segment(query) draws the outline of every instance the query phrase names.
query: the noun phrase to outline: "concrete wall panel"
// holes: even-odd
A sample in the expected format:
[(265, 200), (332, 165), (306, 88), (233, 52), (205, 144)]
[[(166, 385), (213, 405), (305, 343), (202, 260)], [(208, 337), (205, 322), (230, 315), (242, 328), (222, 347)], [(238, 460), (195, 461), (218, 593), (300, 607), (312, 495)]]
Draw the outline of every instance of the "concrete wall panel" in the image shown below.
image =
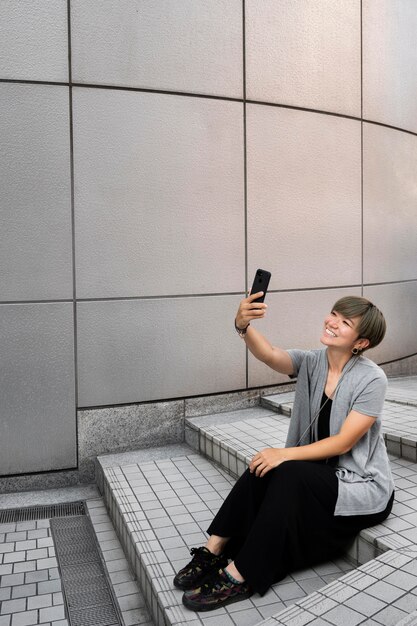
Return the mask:
[(117, 2), (89, 0), (72, 0), (72, 44), (73, 76), (75, 82), (126, 86), (209, 94), (233, 97), (243, 97), (242, 0), (183, 0), (176, 2), (169, 0), (122, 0)]
[(5, 475), (71, 468), (76, 466), (76, 415), (75, 402), (73, 326), (73, 305), (69, 303), (47, 303), (43, 304), (0, 305), (0, 337), (2, 349), (0, 408), (0, 474)]
[(342, 113), (349, 115), (360, 116), (361, 106), (361, 51), (360, 0), (354, 0), (262, 0), (246, 0), (246, 39), (247, 97), (250, 99)]
[(61, 86), (27, 85), (1, 83), (0, 88), (0, 167), (2, 174), (0, 197), (1, 226), (0, 231), (0, 301), (46, 299), (73, 298), (72, 260), (71, 191), (68, 88)]
[(366, 119), (417, 132), (417, 47), (416, 43), (417, 21), (416, 0), (363, 0), (363, 115)]
[(152, 299), (79, 303), (77, 316), (78, 338), (79, 407), (147, 401), (155, 398), (163, 399), (213, 393), (234, 389), (242, 389), (246, 386), (245, 346), (233, 329), (233, 321), (239, 302), (239, 296), (221, 296), (217, 297)]
[(83, 298), (231, 292), (241, 290), (244, 283), (243, 107), (238, 103), (139, 93), (76, 89), (74, 106), (75, 133), (74, 138), (77, 285), (77, 296)]
[[(317, 290), (268, 294), (265, 301), (268, 305), (267, 317), (252, 324), (269, 340), (271, 344), (286, 349), (294, 348), (303, 349), (319, 349), (324, 347), (320, 342), (320, 338), (324, 320), (334, 304), (338, 299), (347, 295), (361, 295), (360, 288)], [(290, 382), (289, 377), (278, 374), (249, 354), (249, 388), (264, 385), (272, 385), (284, 382)]]
[(2, 25), (0, 41), (0, 78), (5, 79), (23, 80), (54, 81), (63, 82), (68, 81), (68, 43), (67, 0), (26, 0), (22, 1), (10, 0), (1, 0), (0, 5), (0, 24)]
[(410, 280), (416, 278), (417, 260), (417, 136), (370, 124), (364, 124), (364, 279), (366, 283)]
[(361, 283), (361, 131), (359, 122), (340, 118), (265, 106), (249, 105), (247, 112), (248, 233), (248, 256), (251, 273), (259, 266), (272, 271), (271, 289), (293, 289), (309, 287), (340, 286)]
[(376, 304), (382, 310), (387, 322), (387, 332), (383, 342), (373, 350), (369, 350), (369, 356), (378, 363), (402, 358), (408, 355), (417, 354), (417, 337), (415, 315), (417, 308), (417, 281), (393, 284), (370, 286), (364, 287), (364, 295)]

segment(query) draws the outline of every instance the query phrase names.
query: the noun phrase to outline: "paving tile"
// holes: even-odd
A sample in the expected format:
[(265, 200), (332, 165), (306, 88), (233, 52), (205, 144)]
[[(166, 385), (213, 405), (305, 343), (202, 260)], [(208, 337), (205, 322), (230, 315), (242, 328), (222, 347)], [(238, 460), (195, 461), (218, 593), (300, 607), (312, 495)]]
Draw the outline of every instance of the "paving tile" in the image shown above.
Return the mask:
[(3, 587), (13, 586), (16, 585), (20, 585), (24, 583), (24, 576), (23, 572), (18, 574), (4, 575), (1, 578), (0, 586)]
[(57, 559), (54, 557), (51, 557), (47, 558), (41, 558), (37, 560), (37, 570), (49, 569), (57, 567)]
[(33, 530), (37, 528), (37, 524), (36, 521), (28, 521), (24, 522), (20, 522), (16, 523), (16, 532), (24, 531), (29, 530)]
[(142, 596), (136, 588), (135, 593), (123, 596), (118, 598), (118, 603), (121, 611), (125, 611), (135, 609), (144, 608), (144, 601)]
[(5, 541), (8, 542), (16, 542), (23, 541), (27, 540), (27, 533), (26, 531), (22, 531), (20, 532), (11, 532), (6, 534), (6, 537)]
[(392, 603), (404, 594), (404, 591), (398, 588), (383, 581), (379, 581), (367, 588), (367, 593), (385, 602)]
[(11, 599), (11, 595), (12, 587), (2, 587), (4, 588), (0, 588), (0, 602)]
[(138, 608), (139, 609), (135, 609), (129, 610), (122, 612), (122, 615), (125, 626), (133, 626), (137, 624), (141, 624), (148, 620), (149, 618), (148, 612), (146, 610)]
[(53, 605), (52, 594), (44, 594), (42, 595), (35, 595), (31, 597), (28, 597), (27, 602), (27, 607), (30, 611), (30, 609), (36, 609), (49, 607)]
[(118, 584), (113, 584), (113, 590), (117, 598), (124, 596), (136, 593), (138, 587), (136, 581), (132, 580), (131, 581), (125, 582)]
[(43, 582), (48, 580), (48, 573), (45, 569), (41, 571), (35, 571), (27, 572), (25, 575), (25, 583), (28, 584), (34, 582)]
[(381, 624), (389, 626), (393, 624), (397, 624), (399, 621), (407, 616), (407, 613), (394, 606), (388, 606), (377, 614), (373, 616), (373, 620), (374, 619)]
[(338, 626), (342, 624), (344, 625), (355, 626), (363, 621), (364, 618), (363, 615), (353, 610), (346, 606), (339, 605), (323, 615), (322, 618), (333, 624)]
[(384, 580), (388, 583), (394, 585), (399, 588), (404, 590), (409, 591), (417, 587), (417, 576), (403, 571), (396, 571), (396, 572), (388, 576)]
[(345, 605), (368, 617), (372, 616), (383, 609), (386, 605), (384, 602), (364, 592), (361, 592), (345, 601)]
[(26, 598), (21, 598), (19, 599), (15, 599), (9, 600), (2, 602), (1, 607), (1, 614), (17, 613), (25, 610), (26, 606)]
[(18, 573), (34, 571), (36, 568), (36, 561), (27, 561), (23, 562), (18, 562), (13, 564), (13, 573)]
[(131, 569), (124, 569), (114, 572), (109, 572), (109, 576), (113, 586), (115, 586), (120, 583), (125, 583), (134, 580), (134, 576), (130, 570)]
[(234, 612), (231, 616), (233, 621), (236, 626), (250, 626), (253, 624), (255, 624), (262, 619), (261, 613), (257, 609), (253, 608), (248, 610)]
[(55, 606), (46, 608), (41, 608), (39, 612), (40, 621), (53, 621), (65, 619), (65, 613), (64, 606), (63, 605), (59, 606)]
[(28, 531), (27, 536), (28, 539), (32, 539), (47, 538), (48, 536), (48, 530), (46, 529), (35, 529), (37, 530), (32, 530)]
[(113, 573), (117, 571), (126, 571), (126, 562), (125, 558), (121, 558), (113, 561), (106, 562), (106, 567), (109, 573)]
[(38, 624), (38, 611), (24, 611), (26, 612), (12, 614), (11, 626), (30, 626)]
[(281, 602), (276, 602), (278, 603), (264, 605), (260, 606), (257, 607), (259, 612), (262, 616), (265, 619), (273, 615), (278, 614), (281, 610), (285, 609), (285, 604)]
[(47, 570), (48, 572), (48, 574), (49, 580), (58, 579), (60, 578), (58, 568), (52, 568)]
[(292, 582), (293, 583), (281, 584), (277, 585), (274, 590), (280, 600), (285, 601), (291, 600), (302, 597), (305, 595), (302, 588), (296, 583)]
[(392, 606), (399, 608), (407, 613), (411, 613), (417, 610), (417, 596), (412, 593), (407, 593), (394, 602)]
[(298, 584), (307, 595), (321, 588), (326, 584), (321, 577), (316, 577), (302, 580), (297, 580)]
[(39, 549), (29, 550), (27, 553), (27, 560), (34, 560), (46, 558), (48, 557), (48, 552), (46, 548), (41, 548), (43, 549)]
[(6, 563), (10, 563), (25, 562), (26, 558), (26, 553), (25, 551), (22, 551), (18, 552), (8, 553), (4, 554), (3, 562)]
[(38, 592), (39, 594), (59, 592), (62, 590), (61, 581), (60, 579), (56, 579), (54, 580), (50, 580), (43, 582), (39, 582), (38, 585)]
[(318, 596), (315, 599), (311, 601), (311, 596), (306, 598), (302, 603), (303, 607), (315, 615), (319, 616), (327, 612), (333, 608), (337, 607), (337, 602), (331, 598), (322, 596), (322, 594), (312, 594)]
[(316, 571), (312, 568), (305, 568), (307, 569), (300, 570), (292, 573), (292, 578), (296, 581), (302, 580), (310, 578), (315, 578), (317, 575)]
[(22, 598), (35, 595), (36, 593), (36, 584), (31, 584), (27, 585), (28, 584), (24, 585), (14, 586), (12, 590), (12, 597), (13, 599)]
[(58, 592), (53, 594), (53, 603), (54, 607), (56, 605), (64, 604), (64, 601), (62, 592)]
[(205, 626), (235, 626), (235, 623), (230, 616), (226, 614), (218, 616), (214, 616), (207, 614), (209, 615), (202, 615), (202, 621)]

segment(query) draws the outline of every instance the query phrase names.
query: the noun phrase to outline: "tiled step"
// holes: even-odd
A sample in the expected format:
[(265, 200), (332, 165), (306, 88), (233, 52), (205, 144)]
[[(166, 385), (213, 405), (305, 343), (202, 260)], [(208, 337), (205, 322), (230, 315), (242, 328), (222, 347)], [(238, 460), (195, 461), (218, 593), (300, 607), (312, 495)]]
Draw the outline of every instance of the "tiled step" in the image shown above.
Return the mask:
[(193, 625), (209, 624), (215, 621), (225, 625), (248, 626), (257, 624), (270, 615), (279, 613), (285, 608), (353, 568), (350, 562), (343, 559), (295, 573), (271, 588), (263, 597), (256, 595), (250, 599), (207, 614), (192, 613), (182, 605), (182, 592), (174, 588), (172, 582), (174, 574), (190, 559), (189, 548), (203, 544), (206, 539), (205, 530), (234, 482), (233, 478), (223, 470), (183, 446), (178, 448), (176, 457), (173, 447), (168, 452), (172, 458), (162, 458), (164, 449), (157, 450), (153, 461), (145, 460), (139, 450), (136, 455), (118, 455), (116, 466), (111, 467), (106, 457), (102, 457), (103, 465), (99, 464), (105, 500), (115, 527), (138, 579), (156, 625), (175, 625), (187, 623)]
[(261, 622), (258, 626), (324, 626), (329, 624), (336, 626), (355, 626), (359, 624), (397, 626), (415, 626), (417, 611), (417, 559), (417, 552), (415, 547), (388, 552), (347, 574), (330, 584), (299, 601), (293, 606)]
[(287, 393), (279, 394), (275, 394), (261, 397), (261, 406), (267, 409), (271, 409), (276, 412), (285, 415), (290, 416), (291, 414), (294, 401), (295, 392), (289, 392)]
[(417, 407), (417, 376), (402, 376), (404, 377), (393, 378), (389, 378), (388, 383), (388, 389), (386, 397), (386, 400), (408, 405), (413, 405)]
[(290, 416), (294, 402), (295, 391), (291, 391), (287, 393), (276, 393), (272, 395), (268, 396), (261, 396), (261, 405), (266, 409), (271, 409), (277, 413), (284, 415)]
[[(388, 451), (395, 455), (417, 463), (417, 377), (411, 377), (407, 379), (395, 379), (389, 382), (388, 390), (383, 412), (383, 435)], [(289, 393), (269, 395), (261, 398), (261, 406), (282, 415), (291, 416), (294, 400), (294, 391)], [(407, 395), (404, 394), (407, 388)]]
[[(186, 419), (186, 439), (197, 451), (218, 464), (236, 477), (241, 475), (255, 453), (264, 447), (279, 447), (284, 445), (289, 424), (288, 417), (261, 409), (248, 409), (223, 415), (223, 423), (219, 423), (221, 419), (220, 415)], [(417, 491), (417, 465), (406, 460), (392, 456), (391, 463), (396, 485), (396, 499), (391, 516), (385, 523), (362, 531), (350, 549), (349, 556), (361, 564), (389, 549), (405, 547), (417, 540), (417, 529), (412, 528), (417, 521), (417, 504), (413, 504)]]
[[(415, 580), (411, 577), (400, 583), (398, 558), (407, 559), (409, 576), (414, 575), (414, 547), (417, 543), (417, 465), (407, 460), (392, 456), (391, 461), (397, 487), (395, 504), (390, 518), (380, 525), (363, 531), (351, 547), (348, 555), (354, 562), (366, 564), (353, 575), (345, 574), (338, 584), (330, 582), (316, 570), (314, 582), (306, 573), (296, 574), (274, 587), (262, 598), (256, 595), (247, 601), (206, 614), (193, 613), (183, 607), (181, 601), (182, 593), (172, 587), (173, 574), (189, 560), (188, 549), (205, 541), (205, 530), (237, 476), (243, 472), (254, 452), (264, 447), (284, 445), (289, 422), (288, 417), (267, 408), (259, 407), (186, 420), (186, 441), (194, 450), (185, 445), (102, 457), (98, 460), (98, 483), (103, 490), (108, 508), (125, 550), (140, 582), (156, 624), (209, 624), (211, 619), (229, 625), (274, 624), (347, 624), (372, 623), (394, 624), (405, 616), (404, 606), (414, 611), (413, 603), (417, 597), (417, 587), (407, 588)], [(323, 564), (341, 576), (344, 569), (336, 564)], [(376, 585), (373, 596), (363, 589), (372, 583)], [(387, 591), (386, 599), (379, 597), (381, 588)], [(303, 599), (307, 590), (315, 592)], [(295, 602), (297, 607), (284, 607)], [(351, 594), (345, 598), (346, 588)], [(361, 598), (364, 592), (370, 597)], [(372, 620), (368, 615), (374, 610)]]

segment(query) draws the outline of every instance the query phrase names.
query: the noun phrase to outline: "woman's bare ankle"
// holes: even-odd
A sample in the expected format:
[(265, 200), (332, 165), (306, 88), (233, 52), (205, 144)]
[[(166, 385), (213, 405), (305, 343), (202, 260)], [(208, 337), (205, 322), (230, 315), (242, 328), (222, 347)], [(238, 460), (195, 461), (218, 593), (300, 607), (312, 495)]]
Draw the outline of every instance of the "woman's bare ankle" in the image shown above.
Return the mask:
[(238, 570), (237, 569), (233, 561), (224, 569), (230, 574), (231, 577), (239, 583), (243, 583), (245, 580)]
[(211, 553), (217, 556), (223, 553), (226, 544), (229, 538), (225, 538), (213, 535), (209, 537), (209, 538), (205, 546)]

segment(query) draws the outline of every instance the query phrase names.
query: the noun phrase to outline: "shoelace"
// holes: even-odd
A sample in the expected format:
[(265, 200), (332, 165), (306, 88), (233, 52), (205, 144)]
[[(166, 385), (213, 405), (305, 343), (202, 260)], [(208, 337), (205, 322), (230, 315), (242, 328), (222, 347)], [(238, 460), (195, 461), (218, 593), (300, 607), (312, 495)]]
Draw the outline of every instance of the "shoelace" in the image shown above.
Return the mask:
[(198, 567), (200, 563), (204, 561), (204, 555), (205, 553), (202, 548), (191, 548), (190, 553), (193, 558), (189, 565), (193, 569)]

